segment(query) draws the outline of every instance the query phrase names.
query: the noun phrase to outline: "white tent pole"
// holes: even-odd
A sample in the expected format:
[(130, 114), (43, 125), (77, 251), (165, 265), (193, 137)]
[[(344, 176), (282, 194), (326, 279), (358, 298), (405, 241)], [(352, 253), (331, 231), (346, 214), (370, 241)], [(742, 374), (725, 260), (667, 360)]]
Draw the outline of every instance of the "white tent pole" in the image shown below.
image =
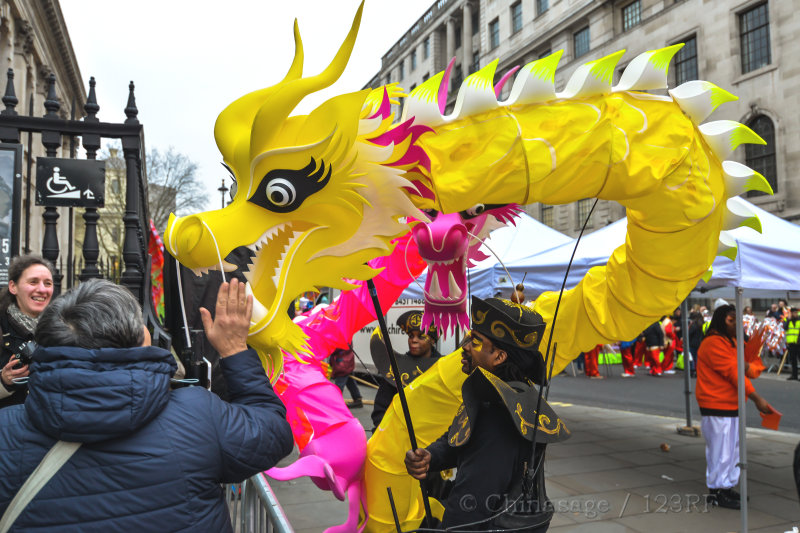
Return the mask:
[(743, 323), (743, 288), (738, 285), (735, 289), (736, 323), (738, 384), (738, 409), (739, 431), (739, 447), (740, 487), (741, 505), (740, 512), (742, 533), (747, 533), (748, 529), (747, 470), (746, 439), (746, 409), (745, 382), (744, 340)]

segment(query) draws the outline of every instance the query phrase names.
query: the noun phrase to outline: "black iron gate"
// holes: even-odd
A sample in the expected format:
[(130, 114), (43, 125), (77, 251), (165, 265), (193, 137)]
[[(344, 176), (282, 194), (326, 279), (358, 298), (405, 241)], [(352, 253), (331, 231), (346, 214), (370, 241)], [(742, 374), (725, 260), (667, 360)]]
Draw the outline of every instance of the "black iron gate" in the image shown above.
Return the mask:
[[(56, 157), (65, 137), (70, 139), (69, 153), (61, 156), (75, 158), (75, 138), (80, 138), (88, 159), (95, 160), (103, 138), (121, 140), (125, 165), (126, 187), (125, 195), (123, 260), (125, 266), (118, 281), (133, 293), (142, 305), (146, 323), (153, 332), (153, 344), (168, 348), (170, 341), (155, 312), (150, 295), (149, 221), (143, 126), (138, 121), (133, 82), (130, 83), (124, 123), (108, 123), (99, 121), (94, 77), (90, 78), (88, 98), (83, 107), (86, 114), (82, 120), (74, 120), (75, 110), (73, 104), (72, 119), (62, 119), (58, 115), (61, 105), (56, 96), (54, 74), (48, 78), (48, 94), (44, 104), (44, 116), (33, 116), (32, 105), (28, 116), (20, 115), (15, 108), (18, 103), (13, 84), (14, 72), (9, 68), (7, 84), (2, 101), (5, 108), (0, 113), (0, 142), (21, 145), (21, 132), (28, 132), (26, 195), (24, 208), (25, 224), (24, 249), (29, 250), (31, 205), (34, 196), (31, 192), (32, 144), (32, 133), (39, 133), (47, 157)], [(98, 267), (99, 249), (97, 226), (100, 216), (95, 208), (88, 207), (83, 214), (85, 229), (82, 253), (83, 259), (80, 273), (74, 272), (72, 224), (72, 207), (69, 219), (69, 241), (65, 246), (67, 253), (66, 261), (59, 261), (59, 255), (63, 256), (57, 233), (59, 214), (56, 207), (44, 207), (44, 231), (41, 254), (56, 266), (56, 274), (54, 278), (55, 295), (61, 292), (65, 264), (67, 273), (67, 288), (73, 284), (73, 272), (81, 281), (104, 276)], [(22, 245), (19, 235), (15, 241), (21, 245), (11, 253), (18, 254)]]

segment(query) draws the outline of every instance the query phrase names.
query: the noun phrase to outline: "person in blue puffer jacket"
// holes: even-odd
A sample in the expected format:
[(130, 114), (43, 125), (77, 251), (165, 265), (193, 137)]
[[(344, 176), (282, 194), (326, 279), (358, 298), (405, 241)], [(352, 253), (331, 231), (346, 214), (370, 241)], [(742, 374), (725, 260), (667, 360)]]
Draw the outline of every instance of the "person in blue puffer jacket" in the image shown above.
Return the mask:
[(245, 345), (253, 302), (237, 280), (221, 285), (213, 321), (207, 310), (201, 310), (207, 337), (223, 358), (221, 364), (230, 394), (230, 404), (199, 386), (170, 391), (170, 379), (177, 367), (169, 351), (149, 346), (138, 303), (128, 290), (101, 279), (85, 282), (54, 301), (40, 317), (34, 336), (40, 348), (33, 354), (27, 402), (0, 411), (0, 513), (4, 512), (12, 498), (57, 440), (83, 443), (79, 449), (55, 474), (17, 518), (10, 532), (232, 532), (229, 514), (224, 501), (222, 483), (238, 482), (272, 467), (292, 450), (293, 442), (284, 407), (270, 385), (256, 353)]

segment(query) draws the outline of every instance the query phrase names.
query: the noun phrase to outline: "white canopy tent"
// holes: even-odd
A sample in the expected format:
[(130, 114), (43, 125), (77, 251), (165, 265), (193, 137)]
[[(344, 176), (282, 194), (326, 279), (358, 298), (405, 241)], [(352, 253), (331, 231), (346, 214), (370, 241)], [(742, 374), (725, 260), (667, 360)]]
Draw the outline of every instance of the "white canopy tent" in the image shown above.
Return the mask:
[[(741, 227), (728, 232), (738, 246), (738, 253), (735, 260), (720, 256), (715, 258), (712, 268), (713, 274), (708, 283), (700, 282), (697, 287), (700, 291), (715, 290), (715, 296), (726, 287), (729, 294), (733, 294), (732, 287), (743, 287), (748, 294), (784, 294), (788, 291), (800, 291), (800, 226), (786, 221), (761, 209), (741, 198), (735, 197), (728, 201), (729, 208), (740, 212), (750, 211), (758, 217), (763, 229), (761, 234), (748, 227)], [(505, 263), (515, 284), (527, 272), (526, 286), (532, 298), (542, 292), (559, 290), (575, 244), (573, 240), (543, 252), (533, 253)], [(623, 218), (581, 238), (569, 275), (566, 288), (574, 288), (591, 267), (605, 265), (615, 249), (625, 243), (627, 220)], [(497, 265), (494, 272), (493, 290), (510, 289), (512, 285), (503, 269)]]
[[(525, 275), (526, 297), (533, 298), (546, 291), (556, 291), (560, 289), (571, 256), (575, 247), (575, 238), (556, 247), (540, 253), (534, 253), (506, 262), (506, 267), (511, 277), (511, 281), (501, 265), (494, 266), (493, 290), (508, 290)], [(567, 288), (575, 287), (591, 267), (605, 265), (614, 249), (624, 244), (627, 226), (627, 219), (622, 219), (582, 237), (578, 245), (567, 283)]]

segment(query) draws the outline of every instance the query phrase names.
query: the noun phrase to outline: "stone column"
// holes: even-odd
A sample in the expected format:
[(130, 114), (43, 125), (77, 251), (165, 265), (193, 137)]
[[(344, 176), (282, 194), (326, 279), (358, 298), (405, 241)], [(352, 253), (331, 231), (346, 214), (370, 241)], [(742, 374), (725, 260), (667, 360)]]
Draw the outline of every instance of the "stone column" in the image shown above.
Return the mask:
[(446, 54), (445, 63), (447, 63), (454, 57), (455, 53), (455, 19), (451, 16), (447, 18), (446, 25)]
[(463, 72), (465, 73), (465, 77), (471, 73), (472, 73), (473, 57), (472, 34), (473, 34), (472, 19), (472, 7), (470, 3), (466, 2), (463, 8), (463, 35), (462, 40), (463, 62)]

